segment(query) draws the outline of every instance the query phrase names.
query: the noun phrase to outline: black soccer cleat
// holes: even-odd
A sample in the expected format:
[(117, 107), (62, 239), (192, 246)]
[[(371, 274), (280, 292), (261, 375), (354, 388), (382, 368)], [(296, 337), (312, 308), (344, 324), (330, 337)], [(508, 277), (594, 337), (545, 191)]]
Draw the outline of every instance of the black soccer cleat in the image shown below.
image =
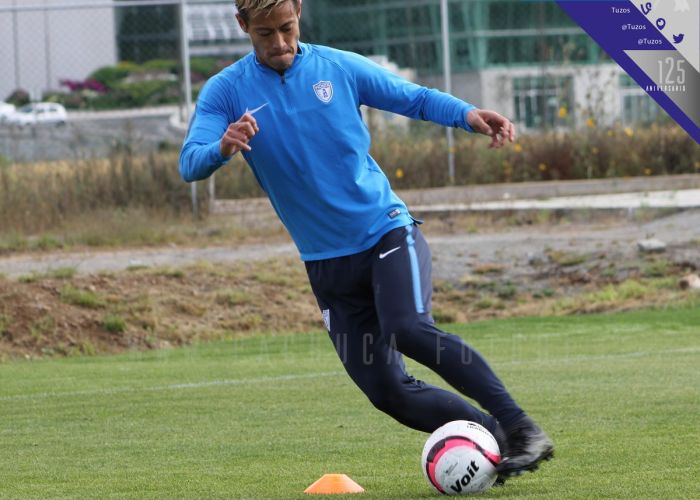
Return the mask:
[(509, 429), (507, 435), (507, 450), (502, 461), (497, 467), (498, 475), (497, 484), (503, 484), (508, 478), (520, 475), (527, 471), (536, 471), (541, 461), (552, 459), (554, 452), (554, 444), (544, 431), (537, 426), (529, 417), (525, 416)]
[[(507, 455), (508, 453), (508, 447), (507, 436), (502, 426), (498, 422), (495, 429), (492, 433), (498, 444), (501, 458), (502, 461)], [(499, 474), (493, 486), (503, 486), (508, 478), (500, 474)]]

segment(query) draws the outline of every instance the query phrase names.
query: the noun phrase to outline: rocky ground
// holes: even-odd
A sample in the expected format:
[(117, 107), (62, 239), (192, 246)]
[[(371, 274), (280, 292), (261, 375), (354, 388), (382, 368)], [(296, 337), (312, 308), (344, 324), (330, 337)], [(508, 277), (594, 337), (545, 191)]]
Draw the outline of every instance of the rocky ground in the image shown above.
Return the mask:
[[(512, 283), (521, 288), (560, 287), (568, 283), (572, 286), (594, 282), (602, 283), (619, 282), (636, 277), (670, 277), (686, 271), (690, 272), (700, 268), (700, 210), (688, 210), (643, 216), (632, 214), (578, 214), (576, 221), (566, 222), (566, 218), (537, 223), (536, 214), (519, 227), (501, 231), (490, 231), (468, 234), (435, 235), (429, 238), (434, 254), (434, 277), (445, 280), (467, 280), (486, 275), (499, 276), (500, 281)], [(653, 248), (655, 242), (661, 243), (661, 248)]]

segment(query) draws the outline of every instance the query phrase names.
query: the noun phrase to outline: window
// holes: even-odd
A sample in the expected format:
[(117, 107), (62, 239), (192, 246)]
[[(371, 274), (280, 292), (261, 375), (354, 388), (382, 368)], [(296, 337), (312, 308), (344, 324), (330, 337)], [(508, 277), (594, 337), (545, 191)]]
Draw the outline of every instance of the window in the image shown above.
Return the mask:
[(547, 128), (568, 125), (573, 122), (573, 101), (573, 80), (571, 76), (559, 77), (548, 76), (544, 77), (521, 77), (513, 79), (513, 90), (515, 114), (515, 121), (529, 128)]
[(627, 125), (638, 124), (648, 124), (658, 120), (662, 115), (660, 107), (632, 78), (625, 74), (620, 75), (619, 83), (622, 105), (622, 115), (623, 123)]
[[(453, 71), (469, 71), (494, 66), (531, 66), (537, 64), (597, 63), (604, 55), (595, 43), (552, 0), (448, 0)], [(442, 69), (441, 27), (440, 4), (437, 0), (314, 0), (311, 21), (317, 38), (306, 40), (348, 50), (354, 50), (366, 55), (373, 54), (386, 55), (400, 66), (415, 68), (420, 75), (440, 73)]]

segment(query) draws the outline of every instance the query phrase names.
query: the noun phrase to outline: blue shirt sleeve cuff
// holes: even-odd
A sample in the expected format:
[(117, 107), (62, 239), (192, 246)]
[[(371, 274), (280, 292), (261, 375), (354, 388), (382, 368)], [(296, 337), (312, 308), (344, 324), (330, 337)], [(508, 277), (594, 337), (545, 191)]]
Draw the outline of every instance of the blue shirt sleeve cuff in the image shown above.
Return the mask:
[(464, 130), (465, 130), (470, 133), (475, 133), (475, 132), (469, 124), (467, 120), (467, 116), (469, 112), (475, 109), (479, 109), (475, 106), (470, 104), (467, 104), (466, 108), (463, 114), (464, 118)]
[(216, 163), (219, 166), (221, 166), (228, 162), (233, 156), (223, 156), (221, 153), (221, 140), (218, 140), (210, 145), (210, 156), (212, 163)]

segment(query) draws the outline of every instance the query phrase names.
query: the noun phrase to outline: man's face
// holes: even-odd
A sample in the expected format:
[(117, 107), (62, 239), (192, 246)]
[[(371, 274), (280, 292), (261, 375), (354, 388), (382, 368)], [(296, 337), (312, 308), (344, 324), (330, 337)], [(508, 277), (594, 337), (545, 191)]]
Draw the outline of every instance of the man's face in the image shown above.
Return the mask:
[(289, 0), (275, 7), (268, 12), (263, 12), (249, 18), (247, 23), (237, 14), (239, 24), (243, 30), (250, 36), (258, 61), (281, 73), (291, 66), (297, 51), (299, 36), (299, 20), (301, 12), (301, 5), (296, 11), (293, 0)]

